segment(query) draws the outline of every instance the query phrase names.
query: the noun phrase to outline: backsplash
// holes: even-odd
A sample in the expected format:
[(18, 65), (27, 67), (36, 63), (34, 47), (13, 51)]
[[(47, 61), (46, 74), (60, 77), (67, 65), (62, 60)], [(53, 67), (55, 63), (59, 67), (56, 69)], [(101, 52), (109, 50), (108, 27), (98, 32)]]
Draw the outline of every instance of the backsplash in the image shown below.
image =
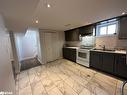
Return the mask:
[(81, 41), (68, 41), (66, 42), (66, 46), (78, 46), (78, 47), (82, 45), (85, 46), (95, 46), (95, 37), (93, 36), (88, 36), (80, 38), (83, 40)]
[[(117, 36), (104, 36), (102, 37), (96, 37), (96, 48), (100, 48), (99, 44), (100, 45), (105, 45), (107, 49), (122, 48), (120, 49), (124, 48), (123, 49), (126, 48), (127, 48), (127, 40), (123, 39), (125, 40), (119, 40)], [(66, 45), (69, 46), (78, 46), (82, 45), (82, 42), (80, 41), (70, 41), (66, 42)]]
[(105, 48), (111, 49), (118, 48), (123, 49), (127, 48), (127, 40), (123, 39), (124, 40), (119, 40), (117, 36), (118, 35), (114, 36), (110, 36), (100, 37), (96, 37), (96, 48), (99, 48), (99, 45), (104, 45), (107, 47)]
[(114, 49), (116, 46), (117, 40), (117, 36), (105, 36), (101, 37), (96, 37), (96, 48), (102, 48), (98, 45), (106, 45), (104, 46), (108, 49)]
[(87, 46), (90, 47), (88, 46), (92, 47), (90, 46), (94, 47), (95, 45), (95, 36), (84, 36), (86, 37), (82, 37), (81, 45), (82, 44), (83, 46)]

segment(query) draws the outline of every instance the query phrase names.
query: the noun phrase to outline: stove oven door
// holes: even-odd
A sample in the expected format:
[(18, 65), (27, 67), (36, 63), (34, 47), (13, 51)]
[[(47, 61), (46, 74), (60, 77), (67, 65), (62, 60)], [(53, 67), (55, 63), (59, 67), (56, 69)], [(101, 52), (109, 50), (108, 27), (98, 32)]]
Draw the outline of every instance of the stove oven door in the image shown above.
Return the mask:
[(77, 59), (80, 60), (87, 62), (89, 62), (89, 58), (90, 54), (89, 56), (89, 50), (84, 49), (80, 50), (82, 49), (78, 50), (77, 55)]

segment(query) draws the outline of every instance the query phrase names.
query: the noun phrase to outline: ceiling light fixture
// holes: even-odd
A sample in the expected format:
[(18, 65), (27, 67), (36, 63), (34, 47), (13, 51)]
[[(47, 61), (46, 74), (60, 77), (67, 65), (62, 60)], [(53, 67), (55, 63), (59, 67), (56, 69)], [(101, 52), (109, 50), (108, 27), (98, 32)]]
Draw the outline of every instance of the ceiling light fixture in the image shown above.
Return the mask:
[(48, 8), (52, 7), (50, 3), (52, 2), (48, 2), (51, 0), (42, 0), (42, 2), (46, 8)]
[(125, 15), (125, 12), (123, 12), (122, 15)]
[(52, 6), (49, 4), (47, 4), (47, 7), (50, 8)]
[(39, 23), (38, 19), (37, 21), (36, 19), (35, 23)]

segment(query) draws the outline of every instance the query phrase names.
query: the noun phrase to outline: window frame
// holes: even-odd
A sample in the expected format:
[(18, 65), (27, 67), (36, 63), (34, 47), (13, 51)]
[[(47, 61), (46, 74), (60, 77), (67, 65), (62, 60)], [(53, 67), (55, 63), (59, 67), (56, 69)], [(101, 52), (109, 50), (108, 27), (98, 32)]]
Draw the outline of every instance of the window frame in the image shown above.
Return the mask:
[[(101, 22), (100, 23), (96, 25), (96, 37), (100, 37), (109, 36), (115, 36), (118, 32), (118, 20), (116, 19), (112, 19), (114, 20), (109, 20)], [(113, 25), (115, 24), (116, 26), (115, 33), (113, 34), (108, 34), (108, 26)], [(102, 27), (106, 27), (106, 34), (102, 35), (100, 33), (100, 28)]]

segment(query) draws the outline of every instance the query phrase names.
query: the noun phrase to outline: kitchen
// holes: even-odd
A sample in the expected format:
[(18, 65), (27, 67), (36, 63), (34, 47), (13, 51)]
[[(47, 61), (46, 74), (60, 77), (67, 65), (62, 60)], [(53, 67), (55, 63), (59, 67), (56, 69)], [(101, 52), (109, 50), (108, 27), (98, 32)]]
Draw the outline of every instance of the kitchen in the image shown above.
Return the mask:
[(127, 38), (127, 31), (126, 33), (127, 27), (126, 29), (127, 21), (127, 15), (121, 15), (123, 16), (116, 17), (102, 21), (92, 24), (85, 26), (80, 27), (70, 30), (65, 31), (65, 38), (66, 42), (63, 49), (63, 56), (64, 58), (79, 64), (86, 67), (99, 71), (103, 72), (112, 76), (112, 75), (119, 78), (127, 80), (127, 73), (126, 56), (127, 42), (126, 44)]
[(0, 0), (0, 66), (0, 94), (9, 95), (127, 95), (127, 0)]

